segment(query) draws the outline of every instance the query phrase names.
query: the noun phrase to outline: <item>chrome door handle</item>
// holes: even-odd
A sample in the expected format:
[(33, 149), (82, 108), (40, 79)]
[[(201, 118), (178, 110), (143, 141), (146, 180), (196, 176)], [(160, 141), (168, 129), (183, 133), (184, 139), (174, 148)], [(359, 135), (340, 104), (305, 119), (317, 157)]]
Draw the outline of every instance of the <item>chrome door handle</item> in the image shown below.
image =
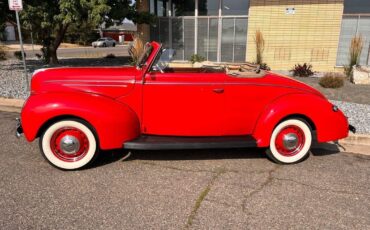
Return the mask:
[(224, 89), (222, 88), (217, 88), (212, 90), (214, 91), (212, 92), (219, 93), (223, 93), (224, 91)]

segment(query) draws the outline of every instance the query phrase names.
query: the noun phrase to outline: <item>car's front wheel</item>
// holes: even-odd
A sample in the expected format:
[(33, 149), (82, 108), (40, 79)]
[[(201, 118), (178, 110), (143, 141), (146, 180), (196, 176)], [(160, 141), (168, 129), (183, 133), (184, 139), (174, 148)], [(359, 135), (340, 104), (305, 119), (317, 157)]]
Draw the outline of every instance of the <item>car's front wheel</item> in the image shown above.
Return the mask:
[(284, 121), (277, 125), (273, 132), (271, 136), (270, 143), (270, 147), (267, 153), (268, 157), (276, 163), (287, 164), (297, 163), (305, 159), (309, 156), (309, 152), (312, 142), (312, 132), (310, 127), (305, 121), (298, 119), (290, 119)]
[(40, 148), (43, 155), (50, 164), (60, 169), (69, 170), (79, 169), (89, 164), (96, 158), (98, 150), (98, 142), (93, 130), (89, 127), (90, 125), (83, 121), (78, 119), (71, 119), (69, 120), (62, 120), (54, 123), (47, 128), (45, 130), (40, 138)]

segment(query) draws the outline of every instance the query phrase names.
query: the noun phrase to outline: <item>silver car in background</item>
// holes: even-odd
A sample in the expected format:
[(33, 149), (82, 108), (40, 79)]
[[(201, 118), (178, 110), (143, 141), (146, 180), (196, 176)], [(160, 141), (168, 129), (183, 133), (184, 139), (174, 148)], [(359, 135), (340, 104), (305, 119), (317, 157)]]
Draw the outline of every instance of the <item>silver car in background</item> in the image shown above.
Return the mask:
[(92, 45), (94, 48), (99, 47), (115, 47), (116, 45), (116, 41), (113, 39), (109, 37), (103, 37), (92, 43)]

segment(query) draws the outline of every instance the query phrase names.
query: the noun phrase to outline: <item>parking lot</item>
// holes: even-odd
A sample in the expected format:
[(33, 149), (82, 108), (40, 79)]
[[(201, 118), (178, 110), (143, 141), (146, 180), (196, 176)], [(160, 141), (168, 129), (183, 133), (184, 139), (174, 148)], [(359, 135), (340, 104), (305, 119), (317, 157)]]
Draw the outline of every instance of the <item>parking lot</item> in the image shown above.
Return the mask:
[(370, 229), (370, 157), (361, 155), (316, 149), (311, 157), (303, 163), (287, 166), (277, 165), (269, 161), (260, 149), (169, 151), (144, 151), (136, 152), (127, 160), (122, 160), (123, 155), (121, 150), (103, 152), (94, 165), (86, 170), (67, 172), (58, 170), (49, 165), (42, 157), (38, 149), (38, 141), (30, 144), (23, 138), (18, 140), (14, 135), (16, 113), (0, 112), (0, 203), (0, 229), (163, 229), (284, 229), (288, 228), (311, 229)]

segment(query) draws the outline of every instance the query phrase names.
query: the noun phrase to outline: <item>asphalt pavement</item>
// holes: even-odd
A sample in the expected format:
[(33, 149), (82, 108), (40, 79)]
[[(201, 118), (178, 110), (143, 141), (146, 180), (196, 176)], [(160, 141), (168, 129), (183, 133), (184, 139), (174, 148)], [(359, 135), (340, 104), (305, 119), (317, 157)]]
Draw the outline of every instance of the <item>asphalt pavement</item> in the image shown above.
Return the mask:
[(134, 152), (131, 158), (122, 161), (125, 152), (120, 150), (103, 152), (93, 166), (85, 170), (68, 172), (55, 169), (44, 160), (38, 150), (38, 142), (28, 143), (24, 138), (18, 139), (14, 136), (16, 113), (0, 112), (0, 208), (0, 229), (370, 229), (370, 156), (365, 156), (317, 149), (309, 159), (299, 164), (287, 166), (278, 165), (269, 161), (260, 149), (167, 151), (144, 151)]
[[(121, 45), (117, 45), (116, 47), (101, 47), (97, 48), (89, 47), (64, 48), (59, 48), (57, 51), (58, 58), (71, 58), (80, 57), (89, 58), (104, 57), (109, 54), (113, 54), (116, 56), (128, 56), (128, 47), (126, 44), (125, 46)], [(37, 49), (31, 50), (33, 49), (30, 49), (25, 51), (27, 58), (30, 58), (35, 57), (35, 54), (41, 54), (41, 51)], [(15, 51), (8, 51), (11, 53), (7, 54), (11, 57), (13, 57), (13, 52)]]

